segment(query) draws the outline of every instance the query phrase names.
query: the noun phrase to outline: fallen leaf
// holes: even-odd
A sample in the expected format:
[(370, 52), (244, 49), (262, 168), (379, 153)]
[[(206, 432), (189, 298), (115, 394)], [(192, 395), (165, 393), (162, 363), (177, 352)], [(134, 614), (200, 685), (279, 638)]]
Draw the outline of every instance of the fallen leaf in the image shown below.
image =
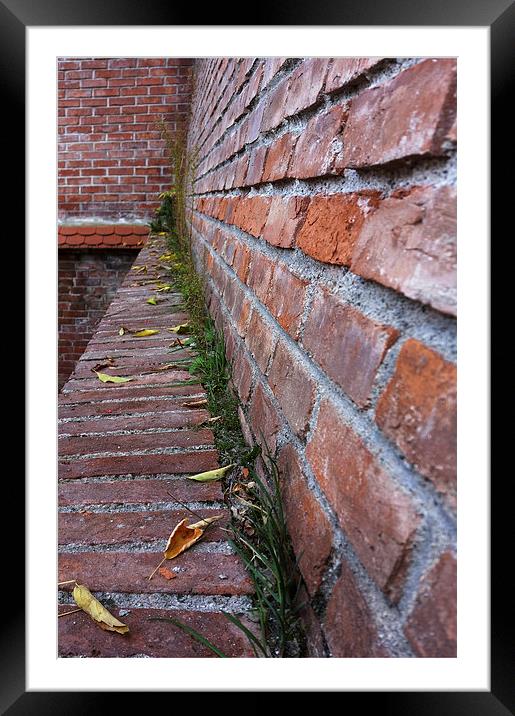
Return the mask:
[(95, 365), (91, 370), (94, 372), (100, 371), (102, 368), (111, 367), (115, 366), (114, 360), (112, 358), (108, 358), (103, 362), (101, 362)]
[(86, 586), (82, 585), (76, 584), (72, 593), (73, 598), (77, 605), (79, 607), (88, 614), (97, 622), (102, 629), (110, 631), (114, 631), (121, 634), (125, 634), (129, 631), (129, 627), (117, 619), (94, 597)]
[(99, 379), (100, 380), (105, 383), (109, 382), (116, 383), (124, 383), (132, 380), (132, 378), (126, 377), (116, 376), (112, 376), (101, 372), (95, 371), (96, 374)]
[(156, 300), (154, 297), (150, 297), (147, 301), (147, 303), (153, 305), (157, 305), (157, 301)]
[(141, 329), (143, 330), (133, 331), (132, 334), (136, 337), (145, 337), (153, 335), (159, 333), (159, 330), (155, 329)]
[(182, 407), (186, 407), (191, 408), (201, 407), (207, 405), (208, 403), (207, 399), (200, 399), (202, 400), (192, 401), (186, 402), (181, 404)]
[(158, 569), (161, 573), (161, 565), (166, 560), (174, 558), (196, 543), (202, 536), (206, 528), (213, 522), (221, 518), (223, 515), (218, 515), (204, 519), (192, 525), (187, 524), (189, 518), (186, 518), (179, 522), (172, 532), (168, 539), (165, 549), (163, 558), (159, 564), (153, 571), (148, 578), (150, 580)]
[(246, 478), (249, 474), (249, 469), (245, 467), (243, 467), (242, 470), (242, 476)]
[(166, 567), (162, 567), (158, 569), (159, 574), (160, 574), (168, 580), (170, 580), (176, 577), (176, 574), (172, 572), (167, 568)]
[(188, 476), (188, 480), (189, 479), (201, 482), (207, 482), (214, 481), (220, 479), (224, 476), (226, 472), (235, 466), (235, 464), (230, 464), (230, 465), (220, 468), (213, 470), (200, 473), (192, 476)]
[(119, 328), (118, 335), (123, 336), (125, 334), (126, 330), (123, 326)]
[(143, 266), (134, 266), (130, 269), (132, 270), (137, 272), (138, 273), (142, 273), (140, 272), (147, 273), (147, 266), (145, 265), (141, 265)]
[(188, 333), (189, 326), (188, 322), (166, 329), (170, 331), (177, 334), (181, 334)]

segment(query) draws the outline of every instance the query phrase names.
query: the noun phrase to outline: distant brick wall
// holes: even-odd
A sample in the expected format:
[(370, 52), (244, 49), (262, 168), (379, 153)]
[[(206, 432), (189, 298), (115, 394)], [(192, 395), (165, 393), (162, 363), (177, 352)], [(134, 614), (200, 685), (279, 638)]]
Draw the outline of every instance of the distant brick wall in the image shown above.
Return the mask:
[(59, 148), (58, 163), (59, 219), (64, 220), (71, 218), (147, 219), (158, 204), (158, 194), (169, 188), (170, 174), (163, 141), (155, 122), (162, 114), (172, 132), (184, 123), (189, 109), (192, 60), (179, 58), (141, 58), (60, 58), (58, 62), (58, 100)]
[(114, 252), (97, 249), (76, 251), (68, 248), (59, 250), (58, 265), (58, 324), (59, 330), (58, 353), (58, 388), (62, 387), (74, 369), (77, 361), (82, 354), (98, 323), (104, 314), (115, 293), (136, 257), (138, 251), (119, 249)]
[(354, 59), (214, 58), (197, 61), (189, 143), (201, 151), (193, 219), (193, 243), (199, 269), (206, 277), (210, 309), (225, 334), (236, 389), (242, 402), (241, 417), (248, 439), (261, 441), (261, 433), (278, 457), (290, 531), (304, 579), (308, 605), (303, 609), (311, 655), (344, 657), (456, 655), (455, 530), (456, 466), (456, 196), (455, 175), (456, 109), (456, 65), (453, 59)]

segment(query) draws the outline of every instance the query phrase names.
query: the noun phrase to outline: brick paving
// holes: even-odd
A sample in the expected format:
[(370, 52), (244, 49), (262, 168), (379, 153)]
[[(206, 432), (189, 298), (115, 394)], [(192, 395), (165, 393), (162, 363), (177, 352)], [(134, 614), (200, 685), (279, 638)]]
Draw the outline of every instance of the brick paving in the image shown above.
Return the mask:
[[(151, 616), (171, 616), (196, 629), (231, 657), (252, 657), (247, 639), (221, 612), (230, 611), (246, 621), (252, 587), (242, 563), (232, 550), (225, 530), (229, 518), (220, 483), (189, 482), (185, 475), (219, 467), (212, 431), (200, 425), (210, 416), (204, 408), (190, 407), (186, 403), (206, 397), (201, 385), (173, 386), (192, 377), (184, 370), (157, 370), (165, 364), (189, 356), (188, 348), (172, 353), (166, 351), (178, 338), (166, 329), (186, 320), (179, 293), (157, 293), (152, 279), (167, 282), (170, 277), (157, 258), (167, 250), (163, 239), (149, 240), (135, 261), (135, 266), (147, 266), (147, 273), (130, 270), (59, 397), (59, 582), (74, 579), (88, 587), (112, 613), (130, 627), (127, 635), (104, 631), (83, 612), (58, 618), (60, 657), (210, 657), (215, 655), (170, 622), (151, 620)], [(158, 573), (149, 581), (148, 576), (161, 560), (166, 541), (176, 524), (187, 516), (196, 521), (181, 502), (202, 517), (221, 513), (224, 518), (209, 528), (197, 544), (165, 565), (176, 575), (170, 581)], [(132, 377), (129, 383), (101, 383), (92, 371), (95, 366), (111, 357), (116, 365), (97, 369), (108, 374)], [(72, 585), (61, 586), (58, 599), (60, 612), (73, 609)], [(160, 332), (147, 338), (135, 338), (129, 333), (119, 336), (120, 326), (130, 329), (155, 328)], [(156, 307), (146, 302), (151, 295), (159, 298)]]

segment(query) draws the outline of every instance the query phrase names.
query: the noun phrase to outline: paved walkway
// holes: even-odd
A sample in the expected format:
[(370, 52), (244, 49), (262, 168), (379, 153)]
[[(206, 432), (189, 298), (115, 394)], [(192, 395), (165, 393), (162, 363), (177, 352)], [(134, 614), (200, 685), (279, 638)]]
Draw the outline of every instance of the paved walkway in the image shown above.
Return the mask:
[[(159, 370), (163, 365), (190, 355), (187, 349), (167, 353), (177, 337), (166, 329), (187, 321), (188, 317), (180, 308), (181, 296), (176, 293), (156, 292), (155, 280), (167, 283), (169, 276), (158, 259), (167, 250), (164, 241), (153, 238), (140, 253), (133, 266), (147, 268), (130, 271), (59, 397), (59, 582), (74, 579), (87, 586), (104, 605), (131, 630), (125, 635), (104, 631), (82, 611), (59, 618), (59, 655), (65, 657), (208, 657), (214, 654), (170, 622), (149, 620), (154, 616), (172, 616), (199, 631), (231, 657), (253, 656), (246, 639), (221, 613), (222, 609), (242, 616), (249, 605), (250, 583), (239, 559), (232, 552), (223, 528), (230, 520), (219, 482), (203, 483), (186, 480), (186, 475), (219, 467), (211, 430), (202, 426), (210, 414), (202, 407), (187, 405), (206, 398), (202, 385), (172, 386), (192, 377), (182, 370)], [(223, 518), (208, 528), (199, 543), (164, 565), (175, 575), (170, 579), (157, 572), (149, 582), (148, 576), (161, 560), (169, 534), (184, 517), (197, 521), (181, 503), (202, 517), (223, 514)], [(96, 369), (111, 375), (131, 377), (130, 383), (102, 383), (91, 369), (111, 359), (115, 364)], [(63, 585), (59, 594), (59, 612), (74, 609), (71, 593), (72, 585)], [(119, 329), (159, 328), (159, 333), (141, 339)], [(146, 303), (150, 296), (157, 296), (157, 306)]]

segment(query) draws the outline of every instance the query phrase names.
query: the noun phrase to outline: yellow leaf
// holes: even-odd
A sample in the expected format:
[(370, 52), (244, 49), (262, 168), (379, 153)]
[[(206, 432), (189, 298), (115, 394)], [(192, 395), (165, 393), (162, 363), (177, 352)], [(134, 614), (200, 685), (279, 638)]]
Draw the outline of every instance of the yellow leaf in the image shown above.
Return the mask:
[(125, 333), (125, 329), (122, 325), (122, 328), (121, 326), (118, 332), (118, 335), (123, 336)]
[(207, 482), (214, 481), (220, 479), (224, 476), (226, 472), (235, 466), (235, 464), (230, 464), (230, 465), (217, 469), (205, 472), (200, 473), (192, 476), (188, 476), (188, 479), (194, 480), (202, 482)]
[(198, 522), (191, 525), (189, 525), (189, 529), (195, 529), (197, 528), (204, 529), (210, 524), (222, 518), (224, 516), (222, 515), (216, 515), (216, 516), (205, 518)]
[(145, 337), (153, 335), (159, 333), (159, 330), (155, 329), (141, 329), (143, 330), (134, 331), (133, 334), (136, 337)]
[(156, 300), (154, 297), (150, 297), (147, 301), (147, 303), (153, 305), (157, 305), (157, 301)]
[(129, 631), (129, 627), (117, 619), (94, 597), (86, 586), (77, 584), (74, 588), (72, 595), (74, 600), (79, 607), (88, 614), (97, 622), (102, 629), (119, 633), (124, 634)]
[(95, 371), (96, 374), (99, 379), (100, 380), (105, 383), (107, 382), (118, 383), (124, 383), (132, 380), (131, 378), (118, 376), (112, 376), (101, 372)]
[(172, 332), (177, 334), (181, 334), (188, 333), (189, 326), (188, 322), (166, 329)]
[(132, 270), (137, 272), (138, 273), (142, 273), (140, 272), (147, 273), (147, 266), (145, 265), (141, 265), (143, 266), (134, 266), (130, 269)]
[(199, 400), (192, 401), (181, 403), (181, 407), (195, 408), (204, 406), (208, 404), (208, 403), (207, 399), (201, 399)]

